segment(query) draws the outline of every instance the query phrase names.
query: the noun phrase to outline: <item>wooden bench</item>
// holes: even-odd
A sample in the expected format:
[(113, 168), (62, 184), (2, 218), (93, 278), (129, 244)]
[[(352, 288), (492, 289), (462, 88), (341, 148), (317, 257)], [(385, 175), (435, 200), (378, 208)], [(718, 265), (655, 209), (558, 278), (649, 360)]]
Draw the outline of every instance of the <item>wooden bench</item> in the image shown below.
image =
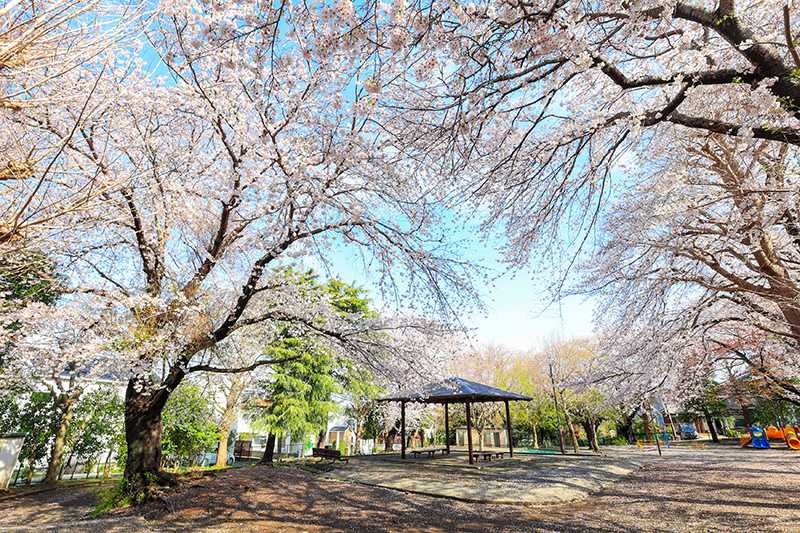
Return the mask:
[(411, 450), (410, 453), (416, 457), (417, 457), (426, 452), (430, 458), (434, 457), (437, 451), (443, 453), (441, 454), (449, 453), (446, 448), (431, 448), (429, 449), (423, 449)]
[(483, 456), (483, 460), (491, 460), (492, 458), (493, 452), (473, 452), (473, 455), (472, 453), (474, 459), (477, 460), (479, 459), (479, 456)]
[(321, 458), (330, 459), (334, 461), (339, 460), (344, 462), (349, 463), (349, 458), (343, 456), (339, 450), (322, 448), (312, 448), (312, 456)]
[(495, 452), (494, 455), (495, 458), (504, 458), (504, 456), (505, 452)]
[(421, 454), (426, 453), (428, 454), (428, 457), (433, 457), (435, 453), (436, 450), (411, 450), (411, 454), (416, 457), (419, 457)]

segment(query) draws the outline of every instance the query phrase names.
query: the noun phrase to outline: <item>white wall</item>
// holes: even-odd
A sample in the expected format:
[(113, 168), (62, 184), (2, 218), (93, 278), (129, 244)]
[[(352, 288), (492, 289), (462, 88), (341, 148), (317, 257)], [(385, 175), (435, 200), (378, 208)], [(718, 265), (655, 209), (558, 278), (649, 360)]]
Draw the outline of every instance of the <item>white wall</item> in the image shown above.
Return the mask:
[(17, 461), (18, 455), (22, 447), (24, 438), (21, 436), (6, 437), (0, 436), (0, 489), (6, 489), (10, 483)]

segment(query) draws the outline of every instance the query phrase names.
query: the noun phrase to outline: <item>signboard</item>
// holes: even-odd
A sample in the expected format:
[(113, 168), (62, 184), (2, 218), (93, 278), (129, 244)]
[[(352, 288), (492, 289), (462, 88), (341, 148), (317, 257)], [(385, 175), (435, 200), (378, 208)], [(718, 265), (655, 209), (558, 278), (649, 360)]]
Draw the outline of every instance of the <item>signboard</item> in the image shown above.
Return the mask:
[(12, 478), (13, 473), (16, 467), (18, 456), (23, 445), (25, 434), (7, 434), (5, 435), (0, 435), (0, 489), (7, 489)]

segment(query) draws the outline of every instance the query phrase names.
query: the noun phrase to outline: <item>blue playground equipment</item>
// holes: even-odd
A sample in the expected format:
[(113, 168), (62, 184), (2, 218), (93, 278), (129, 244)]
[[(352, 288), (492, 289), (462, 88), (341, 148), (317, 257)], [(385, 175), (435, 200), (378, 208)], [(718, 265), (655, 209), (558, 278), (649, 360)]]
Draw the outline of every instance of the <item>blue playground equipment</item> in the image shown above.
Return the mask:
[(766, 433), (762, 427), (757, 424), (753, 424), (749, 430), (751, 438), (750, 442), (754, 448), (762, 449), (766, 449), (770, 448), (769, 442)]

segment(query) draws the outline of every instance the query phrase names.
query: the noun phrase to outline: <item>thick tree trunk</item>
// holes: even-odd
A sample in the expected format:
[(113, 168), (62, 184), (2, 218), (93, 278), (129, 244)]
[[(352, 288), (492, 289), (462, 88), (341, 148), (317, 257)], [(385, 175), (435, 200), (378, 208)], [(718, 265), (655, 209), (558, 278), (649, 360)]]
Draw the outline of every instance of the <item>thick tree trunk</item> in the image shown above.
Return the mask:
[(268, 437), (264, 454), (259, 464), (272, 464), (274, 459), (274, 452), (275, 448), (276, 436), (273, 432), (268, 433)]
[(217, 448), (217, 453), (215, 466), (219, 467), (223, 467), (227, 465), (228, 449), (228, 442), (230, 435), (230, 424), (226, 425), (222, 424), (219, 426), (220, 436)]
[(132, 378), (129, 382), (126, 393), (125, 412), (125, 434), (127, 446), (126, 465), (124, 475), (125, 488), (134, 503), (140, 503), (150, 498), (155, 485), (168, 486), (177, 484), (175, 477), (161, 470), (161, 462), (162, 412), (168, 396), (168, 392), (162, 389), (153, 393), (137, 390), (138, 386)]
[(532, 426), (533, 446), (536, 449), (540, 448), (539, 447), (539, 442), (537, 432), (537, 426), (538, 425), (534, 424)]
[(715, 426), (714, 421), (711, 415), (707, 409), (704, 409), (703, 412), (704, 416), (709, 427), (709, 432), (711, 433), (712, 441), (719, 444), (719, 438)]
[(592, 421), (587, 419), (582, 421), (581, 425), (586, 433), (587, 439), (587, 445), (592, 451), (599, 452), (599, 445), (596, 438), (596, 430)]
[(753, 423), (752, 415), (750, 409), (745, 403), (740, 401), (740, 404), (742, 412), (743, 419), (746, 427), (750, 427)]
[(623, 419), (618, 428), (618, 434), (624, 435), (630, 445), (635, 442), (634, 426), (634, 422), (638, 409), (629, 416), (625, 415), (624, 414)]
[(391, 428), (387, 434), (384, 443), (384, 451), (388, 452), (392, 451), (392, 447), (394, 439), (397, 434), (396, 428)]
[(218, 429), (221, 435), (217, 449), (216, 466), (223, 467), (227, 465), (228, 449), (228, 443), (231, 428), (236, 417), (236, 412), (240, 397), (246, 385), (244, 377), (240, 375), (235, 375), (231, 379), (230, 386), (225, 397), (225, 406)]
[(325, 438), (325, 431), (321, 430), (318, 434), (317, 442), (316, 447), (318, 448), (322, 448), (324, 444)]
[(76, 389), (68, 395), (62, 395), (59, 409), (61, 413), (57, 423), (52, 447), (44, 483), (49, 484), (55, 483), (59, 477), (66, 441), (68, 428), (74, 413), (74, 408), (80, 396), (81, 391)]

